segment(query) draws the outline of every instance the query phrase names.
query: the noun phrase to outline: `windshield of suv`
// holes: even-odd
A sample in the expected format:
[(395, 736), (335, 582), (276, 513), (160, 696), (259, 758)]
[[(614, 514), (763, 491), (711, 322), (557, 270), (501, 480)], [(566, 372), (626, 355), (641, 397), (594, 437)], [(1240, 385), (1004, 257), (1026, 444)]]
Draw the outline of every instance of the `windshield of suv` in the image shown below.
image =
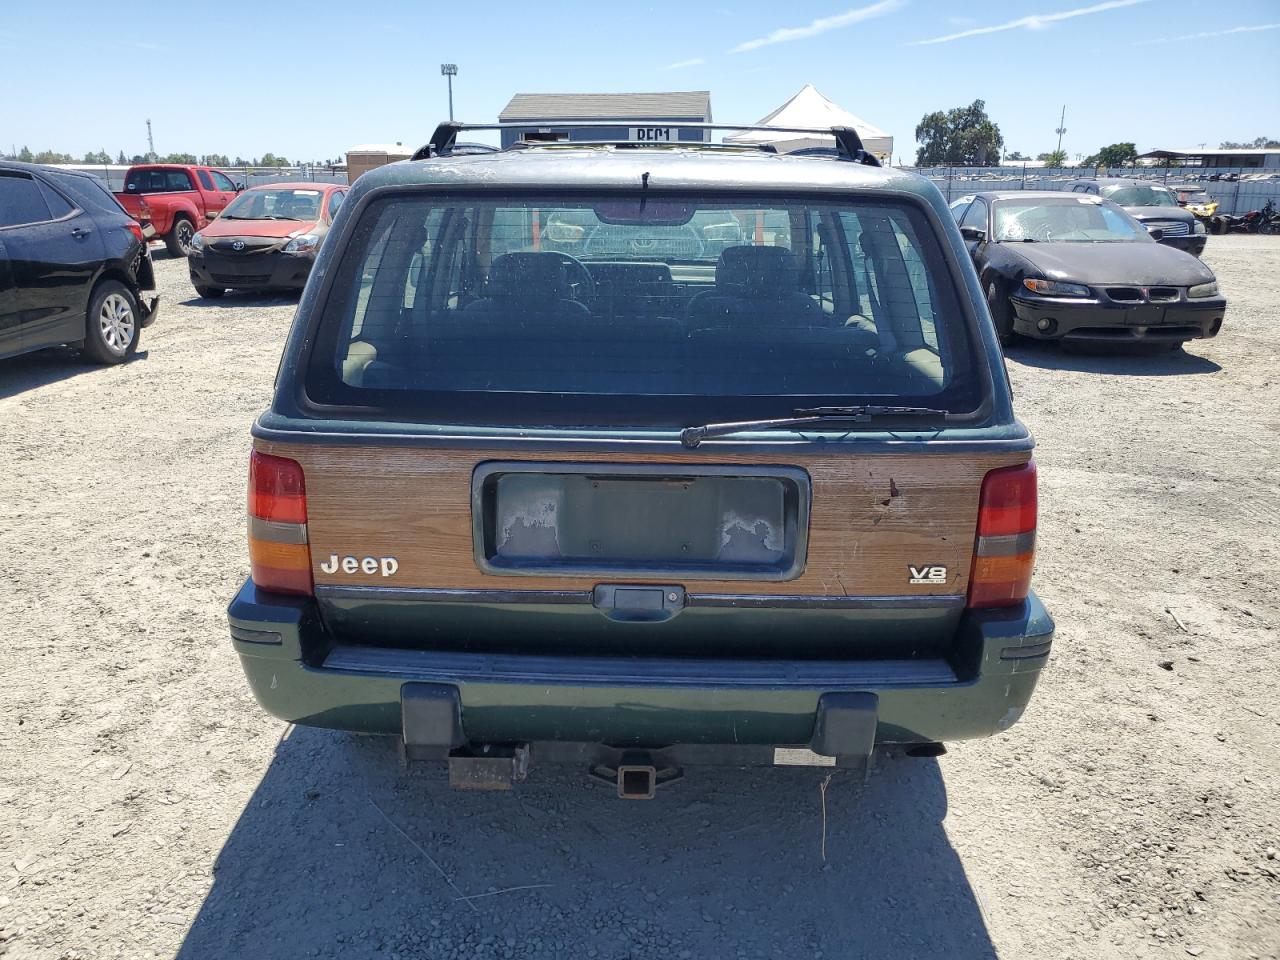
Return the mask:
[(307, 395), (316, 403), (378, 408), (391, 417), (431, 417), (438, 422), (661, 425), (789, 414), (798, 406), (911, 400), (965, 414), (981, 401), (969, 328), (932, 225), (913, 204), (701, 197), (589, 200), (560, 196), (466, 198), (417, 194), (374, 202), (364, 210), (335, 274), (308, 369)]
[(311, 189), (289, 189), (255, 188), (241, 194), (225, 208), (221, 218), (250, 220), (279, 219), (306, 221), (319, 220), (322, 191)]
[(1117, 207), (1101, 202), (1098, 198), (1086, 195), (1057, 198), (1015, 199), (997, 201), (994, 210), (995, 237), (998, 242), (1133, 242), (1152, 241), (1147, 230)]
[(1101, 191), (1102, 196), (1121, 206), (1138, 207), (1176, 207), (1178, 203), (1170, 191), (1162, 186), (1141, 185), (1103, 187)]

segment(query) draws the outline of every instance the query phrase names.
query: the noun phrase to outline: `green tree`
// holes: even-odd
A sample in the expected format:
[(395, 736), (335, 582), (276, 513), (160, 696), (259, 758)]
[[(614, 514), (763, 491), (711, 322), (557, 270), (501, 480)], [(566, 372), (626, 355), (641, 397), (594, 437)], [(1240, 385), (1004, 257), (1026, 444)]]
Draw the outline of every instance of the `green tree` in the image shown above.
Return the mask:
[(1044, 162), (1045, 166), (1052, 168), (1062, 167), (1066, 165), (1067, 157), (1066, 151), (1059, 149), (1054, 151), (1046, 152), (1037, 155), (1036, 159)]
[(289, 166), (288, 160), (282, 156), (278, 157), (272, 153), (268, 152), (261, 157), (260, 166), (281, 167)]
[(1032, 159), (1032, 158), (1023, 154), (1019, 151), (1014, 151), (1005, 155), (1005, 161), (1026, 161)]
[(924, 116), (915, 131), (915, 138), (919, 145), (916, 161), (917, 166), (955, 165), (960, 166), (990, 166), (999, 164), (1004, 142), (998, 126), (986, 114), (984, 101), (978, 99), (968, 106), (955, 108), (946, 112), (936, 111)]
[(1220, 143), (1220, 149), (1273, 149), (1280, 148), (1280, 141), (1267, 137), (1259, 137), (1251, 142), (1238, 142), (1226, 141)]
[(172, 153), (162, 158), (159, 162), (178, 164), (197, 164), (197, 159), (194, 154), (177, 152), (179, 153)]
[(34, 156), (27, 146), (24, 145), (18, 153), (17, 156), (17, 160), (24, 162), (33, 162)]
[(226, 155), (218, 154), (208, 154), (203, 157), (201, 162), (205, 165), (212, 166), (231, 166), (231, 161)]
[(111, 164), (111, 156), (104, 150), (96, 152), (90, 151), (85, 154), (83, 162), (87, 164)]
[(125, 165), (129, 162), (123, 150), (120, 150), (116, 159), (116, 163), (120, 165)]
[(1082, 161), (1084, 166), (1096, 167), (1117, 168), (1136, 165), (1138, 155), (1135, 144), (1131, 142), (1119, 142), (1102, 148), (1095, 154)]
[(67, 164), (76, 162), (71, 155), (50, 150), (44, 150), (34, 155), (34, 162), (41, 164)]

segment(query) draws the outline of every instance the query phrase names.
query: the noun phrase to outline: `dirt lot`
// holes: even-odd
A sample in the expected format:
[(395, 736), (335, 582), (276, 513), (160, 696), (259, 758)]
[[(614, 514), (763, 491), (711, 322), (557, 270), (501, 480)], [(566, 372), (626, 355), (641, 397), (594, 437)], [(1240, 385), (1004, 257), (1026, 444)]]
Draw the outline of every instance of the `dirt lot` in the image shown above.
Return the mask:
[(10, 958), (574, 957), (697, 958), (1276, 958), (1280, 949), (1280, 643), (1276, 537), (1280, 524), (1280, 238), (1213, 238), (1207, 256), (1232, 302), (1223, 336), (1169, 357), (1072, 356), (1040, 345), (1015, 348), (1009, 362), (1021, 415), (1037, 433), (1043, 488), (1038, 589), (1059, 622), (1054, 656), (1026, 719), (1000, 739), (956, 745), (943, 760), (883, 760), (867, 788), (836, 781), (826, 795), (826, 862), (821, 858), (822, 800), (815, 771), (697, 772), (650, 803), (621, 803), (574, 771), (539, 770), (513, 794), (451, 794), (435, 770), (402, 776), (393, 743), (282, 726), (256, 708), (227, 640), (223, 609), (244, 575), (243, 498), (249, 422), (265, 403), (294, 303), (286, 299), (195, 300), (180, 262), (158, 262), (166, 312), (143, 337), (144, 353), (123, 368), (87, 368), (57, 349), (0, 363), (0, 571), (0, 669), (0, 953)]

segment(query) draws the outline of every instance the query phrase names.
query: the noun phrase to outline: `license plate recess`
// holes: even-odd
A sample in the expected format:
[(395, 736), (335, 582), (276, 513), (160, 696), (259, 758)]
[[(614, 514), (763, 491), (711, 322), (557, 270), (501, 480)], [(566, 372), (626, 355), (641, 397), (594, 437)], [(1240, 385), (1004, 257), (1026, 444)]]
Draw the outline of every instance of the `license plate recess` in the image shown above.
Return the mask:
[(806, 555), (811, 488), (809, 475), (801, 468), (772, 466), (489, 462), (475, 468), (472, 485), (473, 538), (476, 563), (493, 574), (681, 577), (685, 578), (787, 580), (802, 574)]

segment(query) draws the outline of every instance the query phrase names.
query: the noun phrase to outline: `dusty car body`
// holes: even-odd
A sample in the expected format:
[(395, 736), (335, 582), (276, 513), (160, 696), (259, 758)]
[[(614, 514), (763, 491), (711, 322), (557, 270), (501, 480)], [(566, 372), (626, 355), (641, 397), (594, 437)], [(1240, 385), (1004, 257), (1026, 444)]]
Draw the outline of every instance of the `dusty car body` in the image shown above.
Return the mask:
[(509, 783), (539, 759), (584, 763), (636, 798), (683, 767), (700, 763), (857, 765), (879, 744), (935, 753), (939, 741), (994, 735), (1021, 717), (1050, 651), (1054, 623), (1029, 587), (1036, 515), (1032, 437), (1014, 417), (998, 344), (960, 236), (937, 189), (924, 179), (843, 158), (803, 158), (693, 145), (531, 145), (482, 156), (450, 156), (451, 127), (442, 126), (425, 158), (375, 169), (353, 185), (300, 302), (271, 406), (253, 426), (249, 519), (252, 576), (228, 607), (232, 641), (256, 697), (270, 713), (292, 722), (401, 737), (408, 757), (447, 760), (459, 785)]
[(222, 172), (206, 166), (173, 164), (143, 164), (130, 167), (125, 176), (125, 189), (115, 195), (122, 206), (143, 225), (148, 239), (154, 236), (163, 240), (170, 256), (185, 256), (189, 253), (191, 237), (221, 212), (243, 188)]
[(1151, 231), (1159, 231), (1159, 242), (1198, 256), (1203, 252), (1207, 241), (1207, 227), (1202, 218), (1181, 206), (1175, 194), (1162, 184), (1148, 180), (1102, 177), (1074, 181), (1067, 188), (1073, 192), (1099, 196), (1114, 202)]
[(317, 253), (348, 190), (343, 184), (298, 182), (265, 184), (245, 191), (230, 204), (219, 217), (191, 238), (188, 262), (190, 280), (201, 297), (221, 297), (227, 289), (300, 289), (305, 285)]
[(1016, 336), (1048, 340), (1163, 343), (1174, 347), (1188, 340), (1217, 336), (1227, 307), (1211, 269), (1193, 255), (1161, 245), (1121, 207), (1095, 196), (1049, 191), (982, 192), (952, 206), (982, 284), (997, 329), (1006, 344)]
[(46, 166), (0, 161), (0, 358), (62, 344), (77, 345), (90, 361), (120, 364), (136, 352), (142, 330), (159, 316), (160, 298), (143, 295), (155, 287), (153, 266), (140, 225), (129, 216), (100, 179), (88, 174)]

